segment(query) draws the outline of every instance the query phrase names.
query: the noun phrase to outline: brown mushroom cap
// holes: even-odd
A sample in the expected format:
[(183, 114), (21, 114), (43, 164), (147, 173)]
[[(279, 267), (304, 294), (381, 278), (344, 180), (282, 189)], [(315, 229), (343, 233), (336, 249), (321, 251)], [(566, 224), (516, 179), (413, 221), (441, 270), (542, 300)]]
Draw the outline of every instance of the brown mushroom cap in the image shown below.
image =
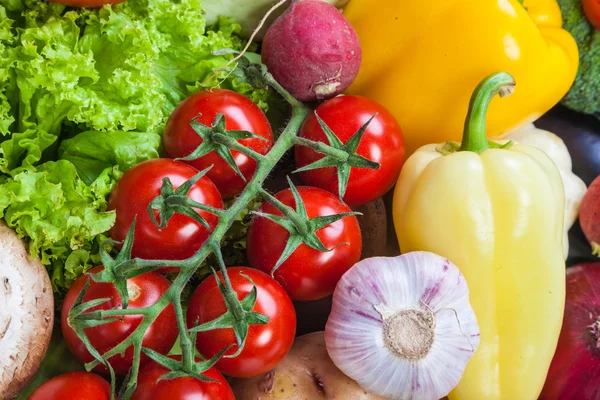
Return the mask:
[(54, 300), (50, 281), (46, 270), (39, 260), (30, 257), (23, 242), (12, 229), (0, 223), (0, 399), (9, 399), (15, 397), (28, 383), (40, 367), (49, 344), (54, 320)]

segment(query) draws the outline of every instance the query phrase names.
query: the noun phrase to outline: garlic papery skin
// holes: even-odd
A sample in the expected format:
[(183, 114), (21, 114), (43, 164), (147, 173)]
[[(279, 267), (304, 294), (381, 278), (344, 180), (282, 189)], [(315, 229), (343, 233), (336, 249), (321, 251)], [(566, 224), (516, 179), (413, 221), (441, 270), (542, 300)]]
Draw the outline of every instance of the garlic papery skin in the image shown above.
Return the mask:
[(332, 311), (326, 324), (325, 335), (328, 354), (339, 369), (369, 392), (394, 400), (414, 399), (435, 400), (445, 397), (460, 381), (467, 364), (479, 346), (479, 328), (475, 314), (469, 302), (469, 293), (466, 280), (457, 267), (445, 258), (429, 252), (412, 252), (396, 257), (375, 257), (362, 260), (345, 273), (337, 285), (333, 297)]

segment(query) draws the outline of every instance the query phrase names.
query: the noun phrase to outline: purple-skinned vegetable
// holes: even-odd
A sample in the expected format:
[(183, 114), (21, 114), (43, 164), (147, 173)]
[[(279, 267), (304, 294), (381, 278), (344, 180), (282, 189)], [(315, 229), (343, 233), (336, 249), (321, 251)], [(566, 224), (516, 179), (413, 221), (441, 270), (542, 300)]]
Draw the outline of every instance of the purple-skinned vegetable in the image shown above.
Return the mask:
[(470, 304), (467, 283), (458, 268), (445, 258), (429, 252), (412, 252), (396, 257), (373, 257), (359, 262), (343, 276), (337, 285), (333, 297), (333, 307), (325, 329), (325, 336), (328, 353), (338, 368), (367, 391), (393, 400), (410, 399), (439, 399), (447, 395), (459, 382), (467, 364), (474, 354), (479, 344), (479, 328), (475, 314)]
[(307, 102), (331, 98), (343, 92), (356, 78), (362, 61), (362, 54), (358, 36), (353, 28), (340, 11), (331, 5), (317, 0), (293, 0), (289, 9), (274, 22), (265, 35), (262, 46), (262, 60), (275, 79), (298, 100)]

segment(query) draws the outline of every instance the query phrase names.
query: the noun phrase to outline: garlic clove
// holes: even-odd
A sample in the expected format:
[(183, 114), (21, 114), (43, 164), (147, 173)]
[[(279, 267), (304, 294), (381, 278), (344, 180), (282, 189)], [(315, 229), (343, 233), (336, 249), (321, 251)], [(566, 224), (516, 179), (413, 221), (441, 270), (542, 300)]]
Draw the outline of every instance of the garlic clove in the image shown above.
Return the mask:
[(326, 326), (326, 341), (328, 353), (338, 368), (370, 392), (393, 399), (439, 399), (445, 396), (458, 384), (466, 366), (479, 345), (479, 329), (475, 315), (469, 303), (467, 283), (457, 267), (444, 258), (430, 252), (413, 252), (397, 257), (374, 257), (359, 262), (342, 277), (334, 292), (332, 310)]

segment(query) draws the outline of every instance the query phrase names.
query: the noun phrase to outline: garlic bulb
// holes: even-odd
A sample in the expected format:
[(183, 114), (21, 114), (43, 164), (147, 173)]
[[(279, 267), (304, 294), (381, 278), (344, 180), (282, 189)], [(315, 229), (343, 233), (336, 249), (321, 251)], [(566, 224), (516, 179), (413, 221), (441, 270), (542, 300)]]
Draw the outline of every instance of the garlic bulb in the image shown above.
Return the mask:
[(338, 368), (369, 392), (395, 400), (408, 399), (440, 399), (447, 395), (459, 382), (467, 364), (474, 354), (479, 344), (479, 326), (470, 304), (467, 284), (459, 269), (448, 260), (435, 254), (427, 252), (414, 252), (391, 258), (376, 257), (363, 260), (347, 271), (337, 285), (333, 297), (333, 306), (325, 330), (327, 351)]

